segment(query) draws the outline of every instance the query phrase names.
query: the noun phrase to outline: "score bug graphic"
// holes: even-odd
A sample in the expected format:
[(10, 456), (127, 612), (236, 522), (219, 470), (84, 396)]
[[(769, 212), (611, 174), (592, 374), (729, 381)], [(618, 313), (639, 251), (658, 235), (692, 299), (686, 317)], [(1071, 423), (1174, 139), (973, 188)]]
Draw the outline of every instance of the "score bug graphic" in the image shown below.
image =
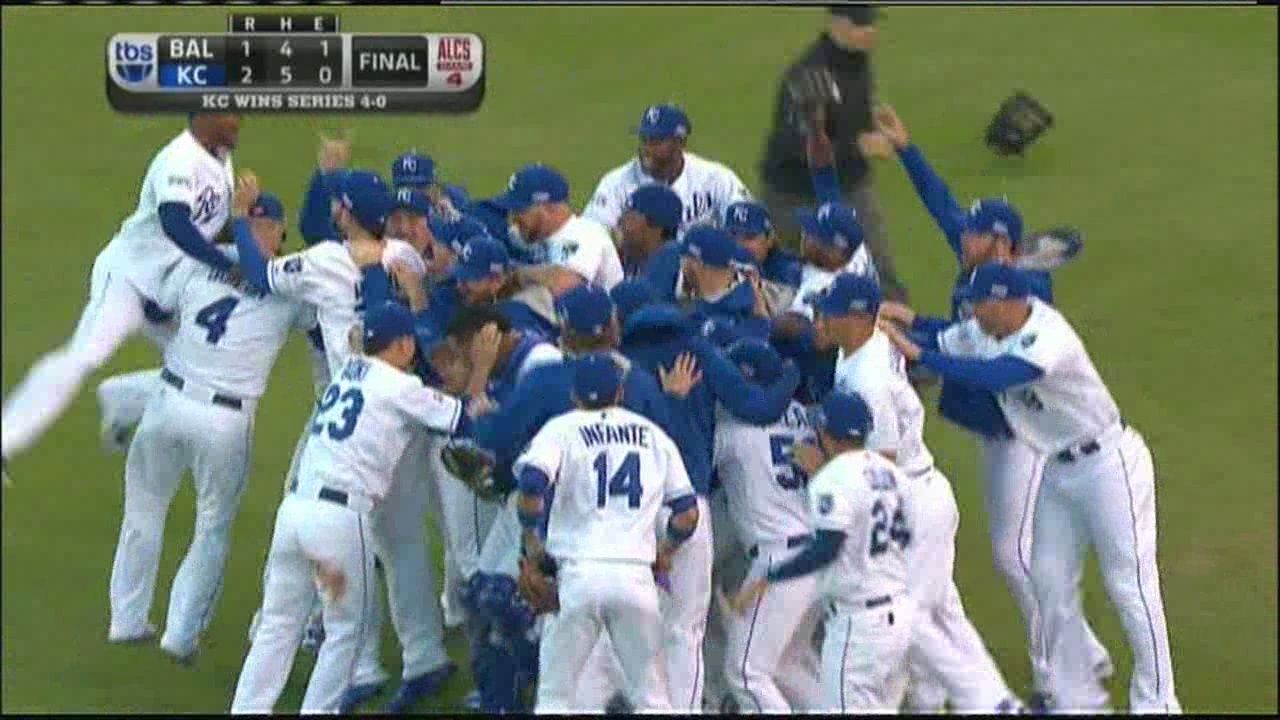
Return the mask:
[(121, 32), (107, 41), (107, 97), (114, 109), (132, 114), (209, 111), (262, 112), (354, 112), (455, 113), (477, 110), (485, 91), (484, 41), (474, 33), (371, 34), (338, 32), (338, 16), (322, 14), (268, 15), (231, 15), (228, 33), (175, 32), (146, 34)]

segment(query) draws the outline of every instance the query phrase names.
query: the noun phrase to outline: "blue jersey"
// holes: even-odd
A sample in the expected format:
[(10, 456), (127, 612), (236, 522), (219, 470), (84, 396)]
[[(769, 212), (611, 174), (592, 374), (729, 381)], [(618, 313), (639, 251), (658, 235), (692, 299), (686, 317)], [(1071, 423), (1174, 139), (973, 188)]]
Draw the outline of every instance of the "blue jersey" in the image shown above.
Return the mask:
[[(928, 163), (917, 146), (911, 145), (898, 154), (920, 198), (942, 232), (958, 261), (962, 258), (961, 240), (965, 211), (955, 200), (946, 184)], [(1012, 432), (992, 392), (944, 379), (939, 401), (939, 411), (944, 418), (971, 431), (987, 437), (998, 438), (1012, 437)], [(956, 278), (951, 299), (951, 321), (956, 322), (964, 320), (971, 316), (971, 309), (957, 297), (966, 284), (970, 273), (962, 268)], [(1052, 303), (1052, 279), (1048, 272), (1036, 270), (1025, 270), (1032, 292), (1045, 302)]]
[(768, 340), (771, 326), (769, 320), (754, 314), (755, 296), (750, 283), (740, 282), (721, 297), (713, 301), (697, 299), (687, 311), (691, 323), (716, 346), (725, 347), (742, 338)]
[(799, 288), (804, 263), (795, 255), (781, 248), (775, 246), (760, 265), (760, 275), (765, 280), (795, 288)]
[(799, 382), (799, 374), (791, 364), (787, 365), (781, 377), (772, 385), (764, 387), (751, 383), (709, 342), (700, 336), (678, 309), (669, 305), (652, 305), (637, 310), (628, 320), (623, 332), (623, 354), (635, 364), (649, 371), (656, 379), (659, 367), (671, 368), (680, 354), (694, 353), (704, 378), (684, 399), (671, 398), (671, 435), (682, 452), (691, 481), (696, 491), (705, 496), (710, 490), (716, 403), (720, 403), (731, 413), (749, 423), (765, 425), (774, 423), (783, 415)]
[(637, 263), (622, 257), (624, 274), (627, 279), (638, 278), (646, 280), (657, 292), (658, 300), (665, 302), (675, 302), (675, 289), (681, 266), (681, 255), (680, 244), (676, 241), (669, 241), (644, 261)]

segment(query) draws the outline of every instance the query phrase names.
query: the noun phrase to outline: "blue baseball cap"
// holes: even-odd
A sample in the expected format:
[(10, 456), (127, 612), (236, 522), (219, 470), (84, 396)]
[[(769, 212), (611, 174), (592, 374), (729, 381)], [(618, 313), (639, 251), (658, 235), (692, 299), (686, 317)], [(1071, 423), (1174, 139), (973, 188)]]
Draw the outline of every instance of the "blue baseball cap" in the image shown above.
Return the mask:
[(450, 202), (451, 205), (459, 212), (464, 212), (469, 206), (471, 202), (470, 196), (465, 187), (454, 184), (448, 184), (443, 186), (443, 192)]
[(731, 267), (735, 262), (742, 263), (745, 259), (743, 250), (725, 230), (707, 225), (700, 225), (692, 228), (685, 234), (681, 247), (681, 254), (699, 259), (705, 264), (712, 267), (723, 268)]
[(622, 380), (621, 369), (610, 354), (601, 352), (584, 355), (575, 362), (573, 385), (573, 393), (578, 400), (595, 404), (616, 397)]
[(751, 201), (738, 201), (728, 206), (725, 211), (724, 228), (729, 234), (735, 237), (748, 237), (762, 235), (773, 231), (773, 224), (769, 213), (763, 204)]
[(439, 216), (433, 216), (428, 220), (429, 227), (435, 239), (449, 247), (456, 254), (461, 254), (468, 240), (474, 237), (491, 237), (485, 225), (477, 219), (465, 215), (460, 218), (452, 221), (447, 220)]
[(338, 198), (344, 207), (348, 209), (362, 227), (371, 232), (380, 232), (388, 214), (395, 208), (395, 201), (382, 178), (376, 173), (370, 171), (352, 170), (342, 177), (339, 186)]
[(865, 439), (872, 429), (873, 423), (871, 412), (865, 401), (859, 394), (835, 391), (826, 397), (814, 414), (813, 421), (814, 426), (823, 430), (834, 437), (845, 439)]
[(474, 236), (466, 241), (459, 254), (459, 259), (453, 271), (453, 277), (460, 281), (473, 281), (508, 272), (510, 266), (510, 258), (505, 246), (493, 239), (486, 236)]
[(783, 360), (781, 356), (769, 343), (757, 338), (743, 338), (733, 343), (727, 350), (728, 359), (743, 370), (744, 376), (758, 384), (769, 385), (782, 374)]
[(643, 113), (639, 124), (635, 131), (643, 140), (659, 140), (673, 138), (686, 138), (691, 134), (692, 126), (685, 112), (673, 104), (650, 105)]
[(801, 209), (796, 212), (797, 219), (804, 233), (826, 245), (849, 251), (856, 251), (863, 241), (863, 232), (853, 208), (838, 202), (827, 202), (812, 211)]
[(838, 274), (829, 286), (819, 294), (814, 306), (817, 313), (829, 316), (842, 316), (856, 313), (874, 316), (878, 311), (881, 300), (881, 293), (878, 283), (869, 276), (847, 272)]
[(1020, 213), (1003, 198), (986, 198), (974, 202), (968, 210), (963, 221), (963, 231), (975, 233), (994, 233), (1007, 236), (1015, 248), (1021, 240), (1023, 224)]
[(397, 187), (425, 188), (435, 183), (435, 163), (430, 156), (411, 152), (402, 154), (395, 159), (391, 166), (392, 184)]
[(519, 212), (537, 203), (566, 202), (569, 194), (568, 182), (560, 172), (544, 164), (533, 164), (522, 167), (511, 176), (505, 193), (492, 199), (497, 206), (509, 212)]
[(258, 197), (255, 203), (249, 209), (248, 215), (252, 218), (266, 218), (278, 221), (284, 221), (285, 212), (282, 202), (274, 194), (263, 192)]
[(961, 299), (977, 303), (986, 300), (998, 300), (1016, 298), (1024, 298), (1030, 295), (1030, 289), (1024, 272), (1011, 265), (997, 262), (988, 262), (977, 267), (971, 272), (967, 283), (958, 293)]
[(426, 321), (416, 322), (414, 327), (417, 346), (423, 357), (429, 357), (436, 348), (447, 341), (447, 335), (434, 323)]
[(432, 204), (430, 199), (423, 191), (407, 186), (403, 186), (396, 189), (396, 209), (408, 211), (417, 215), (430, 215), (432, 211)]
[(679, 227), (683, 212), (683, 205), (679, 195), (666, 185), (658, 184), (647, 184), (637, 188), (627, 197), (625, 209), (634, 211), (645, 217), (651, 225), (671, 231), (675, 231)]
[(399, 338), (406, 336), (416, 336), (414, 315), (405, 307), (397, 303), (388, 301), (381, 306), (369, 309), (364, 316), (363, 342), (366, 353), (377, 353)]
[(626, 319), (634, 312), (645, 306), (659, 301), (658, 294), (653, 285), (648, 281), (642, 278), (633, 278), (617, 283), (610, 292), (611, 299), (618, 313), (620, 322), (625, 323)]
[(615, 305), (608, 292), (601, 287), (591, 284), (582, 284), (570, 290), (559, 299), (557, 306), (564, 327), (576, 334), (587, 336), (600, 336), (605, 332), (613, 316)]

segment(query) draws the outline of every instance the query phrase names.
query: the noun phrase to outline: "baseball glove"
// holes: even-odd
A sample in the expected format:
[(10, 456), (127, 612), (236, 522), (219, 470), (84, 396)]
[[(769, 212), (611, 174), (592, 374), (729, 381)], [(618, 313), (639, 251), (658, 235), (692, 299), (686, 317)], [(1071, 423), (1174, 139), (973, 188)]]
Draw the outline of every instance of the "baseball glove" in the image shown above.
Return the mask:
[(1060, 267), (1078, 255), (1083, 247), (1083, 235), (1078, 229), (1064, 226), (1029, 234), (1019, 243), (1018, 254), (1015, 264), (1019, 268), (1039, 270), (1050, 270)]
[(1027, 93), (1019, 91), (1004, 101), (988, 127), (986, 134), (986, 144), (999, 155), (1021, 155), (1041, 135), (1053, 126), (1054, 119), (1051, 113), (1040, 103)]
[(840, 104), (842, 100), (839, 87), (831, 70), (823, 65), (809, 65), (795, 67), (784, 79), (784, 85), (792, 115), (792, 124), (803, 134), (808, 135), (811, 131), (811, 116), (820, 109), (824, 110), (830, 106)]
[(537, 614), (557, 611), (559, 608), (558, 591), (554, 578), (555, 570), (554, 560), (543, 554), (541, 562), (536, 563), (526, 558), (520, 559), (520, 574), (517, 584), (519, 594)]
[(493, 454), (467, 439), (454, 439), (441, 449), (440, 454), (442, 463), (447, 470), (475, 492), (480, 498), (491, 501), (500, 501), (504, 494), (495, 481), (494, 472), (495, 459)]

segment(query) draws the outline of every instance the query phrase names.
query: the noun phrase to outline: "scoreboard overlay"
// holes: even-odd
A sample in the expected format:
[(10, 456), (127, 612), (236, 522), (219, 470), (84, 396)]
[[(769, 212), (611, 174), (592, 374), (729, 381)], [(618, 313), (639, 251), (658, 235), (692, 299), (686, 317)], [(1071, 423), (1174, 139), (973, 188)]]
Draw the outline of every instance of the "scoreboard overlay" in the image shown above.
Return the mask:
[(458, 113), (476, 110), (484, 96), (484, 40), (474, 33), (369, 34), (337, 32), (337, 15), (231, 15), (228, 33), (118, 33), (107, 39), (107, 98), (114, 109), (127, 113), (161, 113), (208, 111), (285, 113), (289, 112)]

